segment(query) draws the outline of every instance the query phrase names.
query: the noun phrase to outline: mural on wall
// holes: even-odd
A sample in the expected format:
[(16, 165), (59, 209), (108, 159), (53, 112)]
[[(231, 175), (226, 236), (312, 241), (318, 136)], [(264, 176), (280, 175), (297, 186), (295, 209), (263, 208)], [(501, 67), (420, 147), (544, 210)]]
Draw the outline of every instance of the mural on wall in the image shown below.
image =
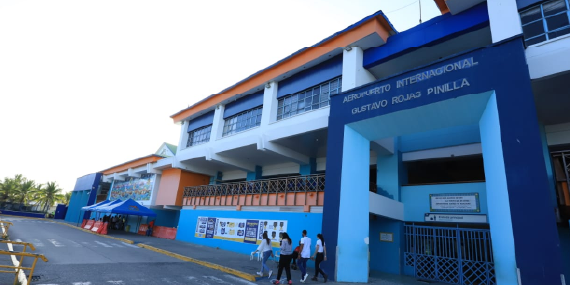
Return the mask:
[(110, 191), (109, 200), (111, 201), (119, 199), (123, 200), (132, 199), (136, 201), (149, 201), (151, 198), (155, 180), (155, 174), (145, 174), (138, 178), (129, 178), (129, 180), (121, 181), (114, 181)]
[(261, 242), (263, 232), (267, 230), (268, 236), (272, 242), (272, 247), (279, 247), (280, 233), (287, 231), (287, 220), (262, 220), (240, 219), (226, 218), (204, 217), (198, 217), (196, 226), (195, 237), (202, 238), (210, 238), (227, 240), (246, 243), (258, 244)]

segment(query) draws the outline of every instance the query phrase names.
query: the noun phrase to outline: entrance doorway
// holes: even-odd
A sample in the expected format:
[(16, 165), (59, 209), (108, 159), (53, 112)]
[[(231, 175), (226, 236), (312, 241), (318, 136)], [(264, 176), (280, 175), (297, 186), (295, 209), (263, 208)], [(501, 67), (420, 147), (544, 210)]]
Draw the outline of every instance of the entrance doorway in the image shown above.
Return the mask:
[(465, 285), (489, 285), (496, 284), (491, 237), (489, 229), (456, 228), (429, 226), (425, 225), (409, 224), (404, 226), (405, 240), (404, 263), (404, 272), (421, 280), (426, 280)]

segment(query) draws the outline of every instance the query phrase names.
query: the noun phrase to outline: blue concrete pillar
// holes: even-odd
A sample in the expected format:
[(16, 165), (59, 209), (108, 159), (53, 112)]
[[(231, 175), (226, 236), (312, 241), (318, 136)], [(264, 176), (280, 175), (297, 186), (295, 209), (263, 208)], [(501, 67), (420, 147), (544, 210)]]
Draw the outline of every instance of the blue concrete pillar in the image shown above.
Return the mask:
[(397, 147), (398, 143), (397, 142), (398, 138), (395, 138), (394, 154), (389, 155), (377, 156), (377, 180), (376, 184), (377, 188), (377, 194), (384, 196), (397, 201), (400, 201), (401, 197), (400, 193), (401, 187), (401, 178), (400, 172), (402, 161), (401, 153), (398, 151)]
[(304, 165), (300, 165), (300, 175), (308, 175), (315, 174), (316, 172), (316, 168), (317, 164), (316, 162), (316, 158), (310, 158), (309, 160), (309, 164)]
[(556, 208), (557, 206), (556, 191), (556, 187), (554, 174), (553, 167), (547, 141), (546, 133), (544, 125), (540, 124), (539, 127), (541, 139), (543, 155), (544, 156), (547, 178), (548, 176), (549, 188), (553, 207)]
[(219, 171), (218, 171), (216, 175), (217, 176), (210, 176), (209, 186), (210, 185), (218, 184), (219, 182), (217, 181), (221, 181), (223, 178), (223, 173)]
[(260, 166), (256, 166), (255, 168), (255, 172), (249, 172), (247, 173), (247, 177), (246, 179), (247, 181), (258, 180), (262, 178), (262, 167)]
[[(497, 284), (518, 284), (519, 277), (522, 284), (560, 284), (563, 272), (559, 241), (546, 170), (543, 150), (533, 97), (529, 83), (521, 80), (513, 90), (505, 90), (492, 95), (480, 120), (480, 129), (487, 189), (487, 200), (497, 280)], [(516, 66), (512, 68), (524, 68)]]
[(369, 265), (368, 260), (368, 246), (363, 240), (369, 236), (369, 184), (370, 142), (360, 134), (348, 126), (344, 126), (344, 138), (342, 164), (342, 171), (340, 179), (340, 194), (341, 198), (338, 213), (339, 218), (338, 227), (343, 230), (338, 232), (338, 237), (336, 262), (337, 266), (336, 277), (336, 281), (341, 282), (367, 282)]

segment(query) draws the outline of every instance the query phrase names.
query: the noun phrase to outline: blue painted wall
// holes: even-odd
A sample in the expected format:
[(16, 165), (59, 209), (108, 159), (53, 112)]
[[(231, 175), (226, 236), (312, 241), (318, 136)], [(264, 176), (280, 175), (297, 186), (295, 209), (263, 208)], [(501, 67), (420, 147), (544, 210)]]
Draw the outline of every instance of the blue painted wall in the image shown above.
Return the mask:
[(344, 269), (337, 271), (336, 280), (344, 282), (368, 282), (368, 245), (365, 244), (364, 239), (369, 237), (369, 205), (368, 200), (369, 196), (370, 156), (370, 142), (360, 134), (348, 126), (345, 126), (343, 156), (343, 171), (341, 175), (341, 181), (340, 190), (342, 199), (338, 209), (339, 220), (338, 225), (340, 229), (345, 229), (338, 232), (337, 267)]
[(202, 127), (209, 125), (213, 123), (214, 111), (210, 111), (210, 112), (204, 114), (191, 120), (188, 125), (187, 131), (189, 132)]
[(80, 210), (82, 207), (95, 204), (97, 193), (98, 188), (101, 181), (102, 173), (93, 173), (81, 177), (77, 179), (68, 208), (65, 218), (66, 221), (73, 222), (82, 221), (82, 219), (86, 219), (89, 217), (89, 213), (84, 213), (81, 219), (78, 215), (81, 215)]
[[(370, 220), (370, 268), (377, 271), (400, 275), (402, 274), (403, 260), (402, 261), (403, 256), (400, 252), (400, 249), (404, 243), (403, 226), (402, 222), (379, 217), (375, 217), (377, 218)], [(380, 242), (380, 232), (389, 233), (393, 233), (394, 242)]]
[[(440, 102), (444, 105), (470, 100), (469, 94), (478, 94), (477, 98), (488, 95), (490, 90), (495, 92), (500, 126), (500, 138), (494, 138), (501, 143), (508, 194), (508, 206), (504, 203), (499, 207), (510, 209), (514, 239), (504, 240), (515, 247), (516, 266), (520, 268), (522, 284), (558, 284), (563, 271), (558, 236), (548, 183), (537, 118), (522, 38), (515, 38), (495, 44), (491, 47), (478, 49), (462, 54), (458, 54), (411, 71), (368, 84), (339, 95), (333, 95), (331, 99), (331, 112), (329, 117), (327, 161), (327, 194), (325, 198), (323, 229), (338, 230), (339, 215), (338, 208), (340, 197), (342, 170), (331, 170), (343, 164), (342, 147), (344, 132), (344, 125), (362, 121), (364, 127), (370, 121), (365, 119), (386, 115), (406, 114), (413, 116), (414, 108)], [(477, 63), (474, 67), (443, 73), (434, 77), (397, 87), (397, 81), (462, 60), (471, 58)], [(462, 78), (466, 78), (472, 83), (467, 86), (437, 94), (428, 95), (426, 91), (431, 87), (451, 84)], [(473, 125), (473, 118), (468, 118), (469, 114), (454, 114), (455, 110), (445, 110), (451, 116), (445, 119), (457, 125)], [(421, 97), (399, 103), (393, 103), (393, 97), (402, 94), (411, 94), (419, 91), (423, 92)], [(418, 121), (406, 130), (412, 132), (425, 127), (423, 121)], [(375, 91), (389, 83), (393, 89), (383, 93)], [(397, 133), (397, 129), (389, 129), (391, 125), (374, 127)], [(542, 233), (538, 235), (530, 235), (528, 225), (533, 225), (533, 231)], [(493, 226), (493, 213), (490, 212), (491, 231), (500, 230)], [(388, 102), (385, 106), (374, 108), (382, 99)], [(347, 100), (348, 94), (356, 94), (358, 99)], [(335, 240), (330, 240), (328, 246), (335, 246)], [(334, 268), (334, 264), (326, 264), (326, 268)], [(483, 160), (492, 161), (485, 154)], [(481, 131), (482, 145), (485, 142)], [(512, 278), (512, 270), (507, 278)], [(429, 30), (425, 30), (424, 34), (429, 34)], [(487, 177), (489, 189), (491, 184)]]
[(447, 184), (432, 185), (410, 186), (402, 186), (402, 202), (405, 206), (404, 217), (404, 221), (417, 222), (424, 222), (424, 213), (430, 213), (430, 194), (453, 193), (479, 193), (480, 208), (481, 212), (476, 214), (483, 214), (488, 215), (486, 183), (482, 182), (480, 183), (469, 183)]
[(489, 21), (486, 3), (482, 3), (474, 7), (456, 15), (449, 13), (439, 16), (398, 34), (389, 37), (387, 43), (381, 46), (368, 49), (364, 52), (363, 63), (363, 67), (368, 69), (394, 58), (405, 54), (425, 46), (432, 46), (461, 35), (481, 28), (487, 26)]
[(262, 167), (256, 165), (255, 168), (255, 172), (247, 172), (246, 179), (246, 181), (249, 181), (258, 180), (262, 178)]
[(342, 75), (342, 54), (341, 54), (307, 70), (298, 73), (286, 79), (279, 82), (277, 98), (296, 93), (326, 81)]
[(495, 95), (489, 101), (488, 106), (480, 121), (484, 164), (487, 186), (493, 191), (489, 191), (487, 201), (490, 208), (490, 217), (489, 217), (493, 247), (501, 251), (494, 250), (494, 257), (496, 277), (498, 284), (518, 284), (516, 279), (517, 263), (515, 257), (515, 249), (513, 241), (514, 238), (512, 220), (512, 214), (510, 210), (509, 192), (507, 184), (506, 169), (504, 160), (503, 149), (501, 142), (501, 130)]
[(308, 175), (315, 174), (316, 172), (316, 168), (317, 164), (316, 162), (316, 158), (310, 158), (309, 160), (309, 164), (304, 165), (300, 165), (300, 175)]
[[(281, 212), (261, 212), (239, 211), (191, 210), (180, 210), (180, 222), (178, 227), (176, 239), (197, 244), (224, 249), (248, 255), (257, 248), (257, 245), (216, 239), (198, 238), (195, 237), (196, 224), (198, 216), (224, 218), (257, 219), (263, 219), (288, 220), (288, 233), (292, 240), (294, 245), (298, 245), (303, 230), (307, 230), (309, 237), (314, 241), (316, 240), (316, 235), (321, 232), (322, 214), (318, 213), (303, 213)], [(312, 251), (314, 251), (314, 245), (317, 243), (313, 241)], [(325, 239), (328, 244), (328, 238), (325, 234)], [(314, 268), (314, 263), (310, 265)]]
[(377, 181), (377, 194), (384, 196), (397, 201), (401, 201), (401, 186), (404, 174), (401, 170), (402, 160), (402, 155), (397, 146), (395, 148), (395, 153), (391, 155), (377, 156)]
[(155, 225), (159, 226), (170, 227), (177, 227), (179, 223), (180, 213), (180, 211), (168, 210), (161, 210), (153, 209), (153, 210), (157, 215), (155, 218), (151, 217), (146, 220), (148, 222), (154, 219), (155, 219)]
[(8, 215), (21, 216), (28, 217), (41, 218), (45, 218), (45, 214), (41, 213), (37, 213), (25, 212), (16, 211), (2, 210), (2, 214)]
[(468, 126), (457, 126), (443, 129), (439, 129), (426, 132), (417, 133), (401, 136), (399, 142), (400, 142), (399, 147), (401, 152), (407, 152), (444, 147), (475, 143), (480, 143), (480, 134), (478, 125), (470, 125)]
[(264, 92), (259, 92), (259, 93), (247, 95), (234, 101), (229, 103), (225, 106), (223, 118), (225, 119), (232, 116), (244, 111), (263, 105), (263, 100)]

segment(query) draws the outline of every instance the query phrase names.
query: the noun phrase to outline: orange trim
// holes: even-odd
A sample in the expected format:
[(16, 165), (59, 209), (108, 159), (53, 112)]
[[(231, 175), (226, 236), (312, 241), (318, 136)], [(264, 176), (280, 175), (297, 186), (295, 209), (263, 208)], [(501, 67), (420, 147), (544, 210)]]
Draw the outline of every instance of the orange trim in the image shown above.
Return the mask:
[(445, 4), (445, 0), (435, 0), (435, 2), (440, 11), (442, 15), (450, 12), (450, 11), (446, 3)]
[(143, 158), (124, 164), (119, 165), (103, 171), (102, 173), (105, 175), (121, 172), (130, 168), (133, 168), (145, 165), (148, 163), (155, 162), (161, 159), (163, 159), (163, 157), (159, 157), (154, 156), (150, 157), (147, 157)]
[(383, 16), (377, 16), (358, 26), (323, 43), (317, 47), (310, 47), (286, 60), (276, 65), (261, 72), (248, 80), (229, 89), (225, 93), (215, 95), (192, 107), (181, 111), (171, 116), (174, 122), (179, 122), (192, 115), (216, 105), (227, 99), (232, 97), (237, 94), (241, 94), (276, 78), (289, 71), (300, 67), (332, 51), (337, 48), (343, 48), (373, 33), (378, 34), (385, 42), (390, 34), (391, 28)]

